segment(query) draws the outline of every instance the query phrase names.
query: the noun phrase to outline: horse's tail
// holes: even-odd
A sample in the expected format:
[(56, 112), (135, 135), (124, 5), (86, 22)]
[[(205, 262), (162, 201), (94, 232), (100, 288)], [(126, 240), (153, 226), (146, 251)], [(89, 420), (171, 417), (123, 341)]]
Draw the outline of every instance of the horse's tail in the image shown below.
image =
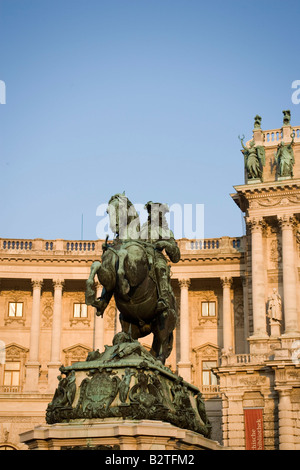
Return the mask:
[(93, 287), (94, 285), (94, 278), (97, 272), (100, 268), (101, 267), (101, 263), (99, 261), (95, 261), (92, 265), (90, 270), (90, 274), (88, 279), (86, 282), (85, 303), (88, 305), (93, 305), (93, 303), (95, 299), (95, 291)]

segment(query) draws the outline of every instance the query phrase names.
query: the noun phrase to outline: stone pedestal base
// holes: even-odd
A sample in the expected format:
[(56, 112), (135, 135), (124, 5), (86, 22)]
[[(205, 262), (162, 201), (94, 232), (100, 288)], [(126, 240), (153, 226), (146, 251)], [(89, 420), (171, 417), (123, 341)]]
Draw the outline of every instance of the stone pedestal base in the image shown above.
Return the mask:
[(80, 448), (84, 449), (119, 450), (221, 450), (225, 449), (215, 441), (210, 440), (195, 432), (183, 429), (162, 421), (142, 420), (124, 420), (119, 418), (111, 419), (101, 419), (99, 420), (78, 420), (78, 422), (36, 426), (33, 430), (20, 434), (20, 438), (21, 442), (27, 444), (30, 450), (58, 450)]
[(271, 337), (279, 337), (281, 334), (281, 327), (280, 322), (272, 321), (271, 319), (270, 323), (271, 333)]

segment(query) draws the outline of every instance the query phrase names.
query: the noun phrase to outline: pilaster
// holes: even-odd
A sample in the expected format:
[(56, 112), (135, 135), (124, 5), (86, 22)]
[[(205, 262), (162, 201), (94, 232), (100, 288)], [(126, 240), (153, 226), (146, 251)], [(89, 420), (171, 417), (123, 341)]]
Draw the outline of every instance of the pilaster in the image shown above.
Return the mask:
[(32, 308), (31, 321), (30, 338), (29, 359), (25, 366), (26, 366), (26, 378), (24, 386), (24, 392), (34, 392), (38, 391), (39, 373), (40, 369), (39, 354), (40, 324), (40, 307), (41, 291), (43, 280), (39, 278), (33, 278), (32, 281)]
[(232, 278), (228, 276), (221, 277), (221, 282), (223, 289), (223, 349), (227, 352), (231, 351), (234, 352), (234, 330), (233, 317), (231, 303), (231, 292)]
[(180, 287), (180, 361), (177, 365), (179, 374), (188, 382), (190, 383), (191, 379), (191, 371), (190, 348), (190, 342), (189, 319), (189, 297), (188, 290), (191, 282), (189, 278), (183, 278), (178, 280)]
[(48, 389), (51, 393), (55, 388), (57, 384), (57, 376), (59, 373), (59, 368), (61, 365), (61, 345), (62, 315), (62, 293), (64, 281), (61, 279), (53, 279), (54, 291), (54, 295), (53, 318), (52, 324), (51, 343), (51, 354), (50, 361), (48, 364)]

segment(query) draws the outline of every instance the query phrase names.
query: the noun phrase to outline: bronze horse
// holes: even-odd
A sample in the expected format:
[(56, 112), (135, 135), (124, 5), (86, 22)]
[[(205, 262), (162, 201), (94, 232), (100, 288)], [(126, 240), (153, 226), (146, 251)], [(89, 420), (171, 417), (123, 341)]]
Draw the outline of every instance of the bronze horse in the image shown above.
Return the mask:
[[(113, 295), (120, 314), (120, 320), (122, 331), (130, 335), (134, 340), (153, 332), (153, 341), (150, 353), (164, 364), (166, 359), (171, 353), (173, 342), (173, 333), (177, 320), (177, 309), (174, 294), (170, 285), (168, 293), (167, 307), (164, 311), (160, 312), (157, 307), (159, 292), (157, 277), (153, 261), (157, 250), (165, 249), (171, 261), (175, 262), (179, 260), (180, 254), (178, 246), (175, 257), (174, 250), (170, 249), (169, 240), (161, 240), (156, 243), (141, 240), (136, 235), (139, 229), (138, 216), (129, 200), (123, 195), (116, 195), (111, 198), (108, 208), (111, 228), (118, 237), (111, 243), (106, 242), (103, 246), (102, 262), (96, 261), (92, 264), (89, 277), (86, 283), (86, 303), (97, 308), (97, 314), (101, 316)], [(119, 230), (119, 224), (122, 218), (121, 210), (122, 204), (131, 209), (132, 219), (125, 225), (128, 229), (122, 239), (118, 238)], [(103, 289), (100, 299), (96, 299), (94, 288), (94, 278), (96, 274)], [(110, 208), (114, 208), (117, 218), (111, 217)]]

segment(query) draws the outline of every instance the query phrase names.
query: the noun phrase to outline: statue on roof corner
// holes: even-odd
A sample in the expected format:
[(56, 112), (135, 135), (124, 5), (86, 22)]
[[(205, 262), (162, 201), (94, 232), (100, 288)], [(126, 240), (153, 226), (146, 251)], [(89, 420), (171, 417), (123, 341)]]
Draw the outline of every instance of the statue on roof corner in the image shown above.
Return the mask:
[(290, 110), (286, 110), (282, 111), (284, 116), (283, 119), (283, 124), (286, 125), (290, 125), (291, 115), (291, 114)]
[(257, 129), (257, 128), (260, 129), (261, 127), (261, 120), (262, 120), (261, 116), (257, 115), (256, 115), (254, 119), (254, 128)]
[[(108, 237), (103, 246), (102, 260), (94, 262), (91, 267), (90, 274), (86, 284), (86, 304), (96, 307), (98, 315), (102, 315), (113, 295), (120, 314), (120, 320), (122, 327), (122, 331), (128, 334), (134, 339), (153, 333), (152, 355), (164, 364), (166, 359), (171, 353), (173, 341), (173, 331), (177, 322), (177, 308), (173, 291), (171, 286), (170, 271), (164, 251), (171, 262), (176, 263), (180, 260), (180, 252), (171, 230), (169, 229), (165, 215), (169, 210), (166, 204), (154, 203), (150, 200), (145, 207), (148, 212), (148, 219), (141, 229), (139, 217), (133, 205), (124, 193), (111, 196), (107, 210), (109, 217), (111, 229), (115, 236), (114, 240), (108, 243)], [(96, 299), (94, 288), (94, 278), (96, 274), (103, 289), (101, 297)]]
[(277, 166), (277, 175), (280, 177), (293, 177), (293, 167), (295, 163), (293, 148), (295, 133), (296, 132), (292, 132), (291, 137), (292, 138), (291, 142), (286, 144), (282, 140), (277, 148), (275, 155), (275, 162)]
[(265, 151), (264, 147), (259, 145), (255, 146), (254, 140), (251, 140), (248, 147), (245, 146), (243, 141), (245, 136), (240, 137), (239, 135), (239, 139), (243, 148), (241, 151), (244, 156), (244, 162), (248, 180), (253, 180), (258, 179), (262, 181), (263, 171), (263, 167), (265, 164)]

